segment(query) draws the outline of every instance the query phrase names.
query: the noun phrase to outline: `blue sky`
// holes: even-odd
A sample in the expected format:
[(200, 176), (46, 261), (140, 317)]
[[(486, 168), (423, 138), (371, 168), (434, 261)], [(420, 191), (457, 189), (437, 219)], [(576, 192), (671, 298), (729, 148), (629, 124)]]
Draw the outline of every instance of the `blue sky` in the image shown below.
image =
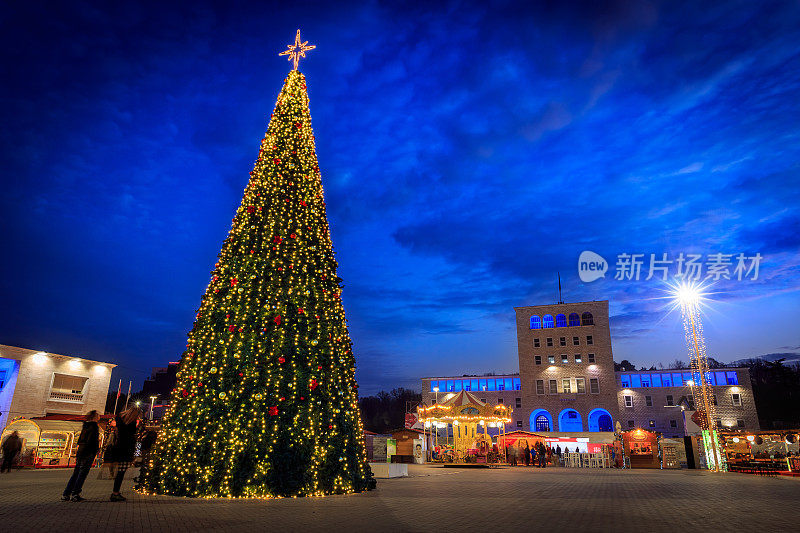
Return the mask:
[(245, 186), (276, 97), (290, 64), (278, 56), (299, 27), (316, 48), (300, 66), (308, 80), (317, 148), (362, 391), (417, 385), (421, 375), (517, 370), (513, 306), (554, 303), (559, 271), (566, 301), (609, 299), (615, 358), (647, 365), (686, 357), (679, 316), (664, 309), (663, 285), (656, 280), (580, 282), (576, 263), (581, 250), (594, 250), (613, 264), (619, 253), (761, 253), (758, 280), (719, 282), (705, 324), (709, 353), (723, 362), (766, 353), (800, 351), (798, 275), (800, 271), (800, 3), (549, 2), (355, 3), (196, 2), (176, 3), (17, 3), (0, 14), (2, 196), (0, 342), (119, 363), (115, 376), (141, 381), (151, 368), (178, 359), (213, 264)]

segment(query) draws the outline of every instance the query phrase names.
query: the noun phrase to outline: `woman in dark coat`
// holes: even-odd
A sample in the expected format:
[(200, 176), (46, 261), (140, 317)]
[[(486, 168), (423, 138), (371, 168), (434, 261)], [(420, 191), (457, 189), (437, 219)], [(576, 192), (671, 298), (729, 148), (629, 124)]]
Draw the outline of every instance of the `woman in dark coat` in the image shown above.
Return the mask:
[(137, 426), (142, 413), (138, 407), (132, 406), (115, 417), (116, 427), (116, 435), (115, 442), (106, 450), (105, 461), (117, 463), (117, 471), (114, 480), (113, 490), (110, 497), (110, 501), (126, 501), (125, 497), (121, 495), (120, 490), (126, 470), (131, 466), (134, 456), (137, 433)]

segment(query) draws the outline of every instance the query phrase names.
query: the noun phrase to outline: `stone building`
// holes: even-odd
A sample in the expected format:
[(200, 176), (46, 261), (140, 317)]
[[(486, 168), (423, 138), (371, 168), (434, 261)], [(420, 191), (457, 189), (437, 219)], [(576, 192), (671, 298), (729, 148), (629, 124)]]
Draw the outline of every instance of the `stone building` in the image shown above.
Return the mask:
[(57, 414), (79, 415), (95, 410), (104, 413), (112, 370), (116, 365), (69, 356), (4, 345), (0, 345), (0, 428), (5, 427), (10, 420), (19, 417), (29, 418)]
[[(690, 370), (671, 370), (628, 372), (615, 372), (610, 329), (608, 301), (591, 301), (515, 308), (518, 346), (519, 374), (422, 377), (423, 401), (430, 404), (447, 394), (465, 390), (477, 391), (482, 400), (510, 405), (513, 409), (513, 427), (534, 432), (553, 432), (568, 433), (614, 431), (617, 422), (625, 429), (636, 427), (662, 432), (666, 436), (684, 435), (683, 411), (694, 411), (692, 378)], [(717, 399), (717, 414), (721, 428), (758, 430), (759, 426), (748, 370), (744, 367), (712, 370), (708, 377)]]

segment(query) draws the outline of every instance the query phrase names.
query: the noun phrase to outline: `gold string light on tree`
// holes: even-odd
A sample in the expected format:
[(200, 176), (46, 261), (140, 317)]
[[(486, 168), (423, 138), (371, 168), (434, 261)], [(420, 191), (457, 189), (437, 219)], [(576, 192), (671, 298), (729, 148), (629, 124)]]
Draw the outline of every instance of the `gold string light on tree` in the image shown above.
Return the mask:
[(142, 476), (142, 492), (201, 497), (262, 497), (315, 496), (363, 491), (374, 484), (363, 444), (363, 429), (358, 410), (354, 357), (341, 299), (341, 290), (326, 213), (322, 183), (314, 143), (305, 77), (297, 70), (298, 60), (314, 47), (300, 41), (299, 29), (294, 44), (279, 55), (287, 55), (294, 64), (278, 97), (241, 202), (218, 257), (187, 342), (163, 427)]

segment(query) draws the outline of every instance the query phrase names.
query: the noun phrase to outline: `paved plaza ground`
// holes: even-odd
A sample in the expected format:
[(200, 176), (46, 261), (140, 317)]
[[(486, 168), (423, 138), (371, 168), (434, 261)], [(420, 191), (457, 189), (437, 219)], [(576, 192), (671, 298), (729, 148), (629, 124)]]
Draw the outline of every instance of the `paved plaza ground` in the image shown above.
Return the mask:
[(180, 498), (140, 496), (131, 490), (132, 482), (128, 480), (122, 490), (130, 500), (120, 503), (108, 502), (112, 481), (97, 480), (96, 470), (89, 475), (83, 494), (89, 501), (80, 503), (62, 502), (58, 499), (70, 472), (22, 470), (0, 475), (0, 530), (9, 532), (94, 531), (432, 531), (644, 531), (797, 531), (800, 523), (800, 478), (770, 478), (731, 473), (719, 475), (695, 471), (678, 471), (505, 468), (493, 470), (457, 469), (411, 465), (409, 478), (379, 480), (377, 490), (362, 494), (309, 499), (259, 500), (197, 500)]

